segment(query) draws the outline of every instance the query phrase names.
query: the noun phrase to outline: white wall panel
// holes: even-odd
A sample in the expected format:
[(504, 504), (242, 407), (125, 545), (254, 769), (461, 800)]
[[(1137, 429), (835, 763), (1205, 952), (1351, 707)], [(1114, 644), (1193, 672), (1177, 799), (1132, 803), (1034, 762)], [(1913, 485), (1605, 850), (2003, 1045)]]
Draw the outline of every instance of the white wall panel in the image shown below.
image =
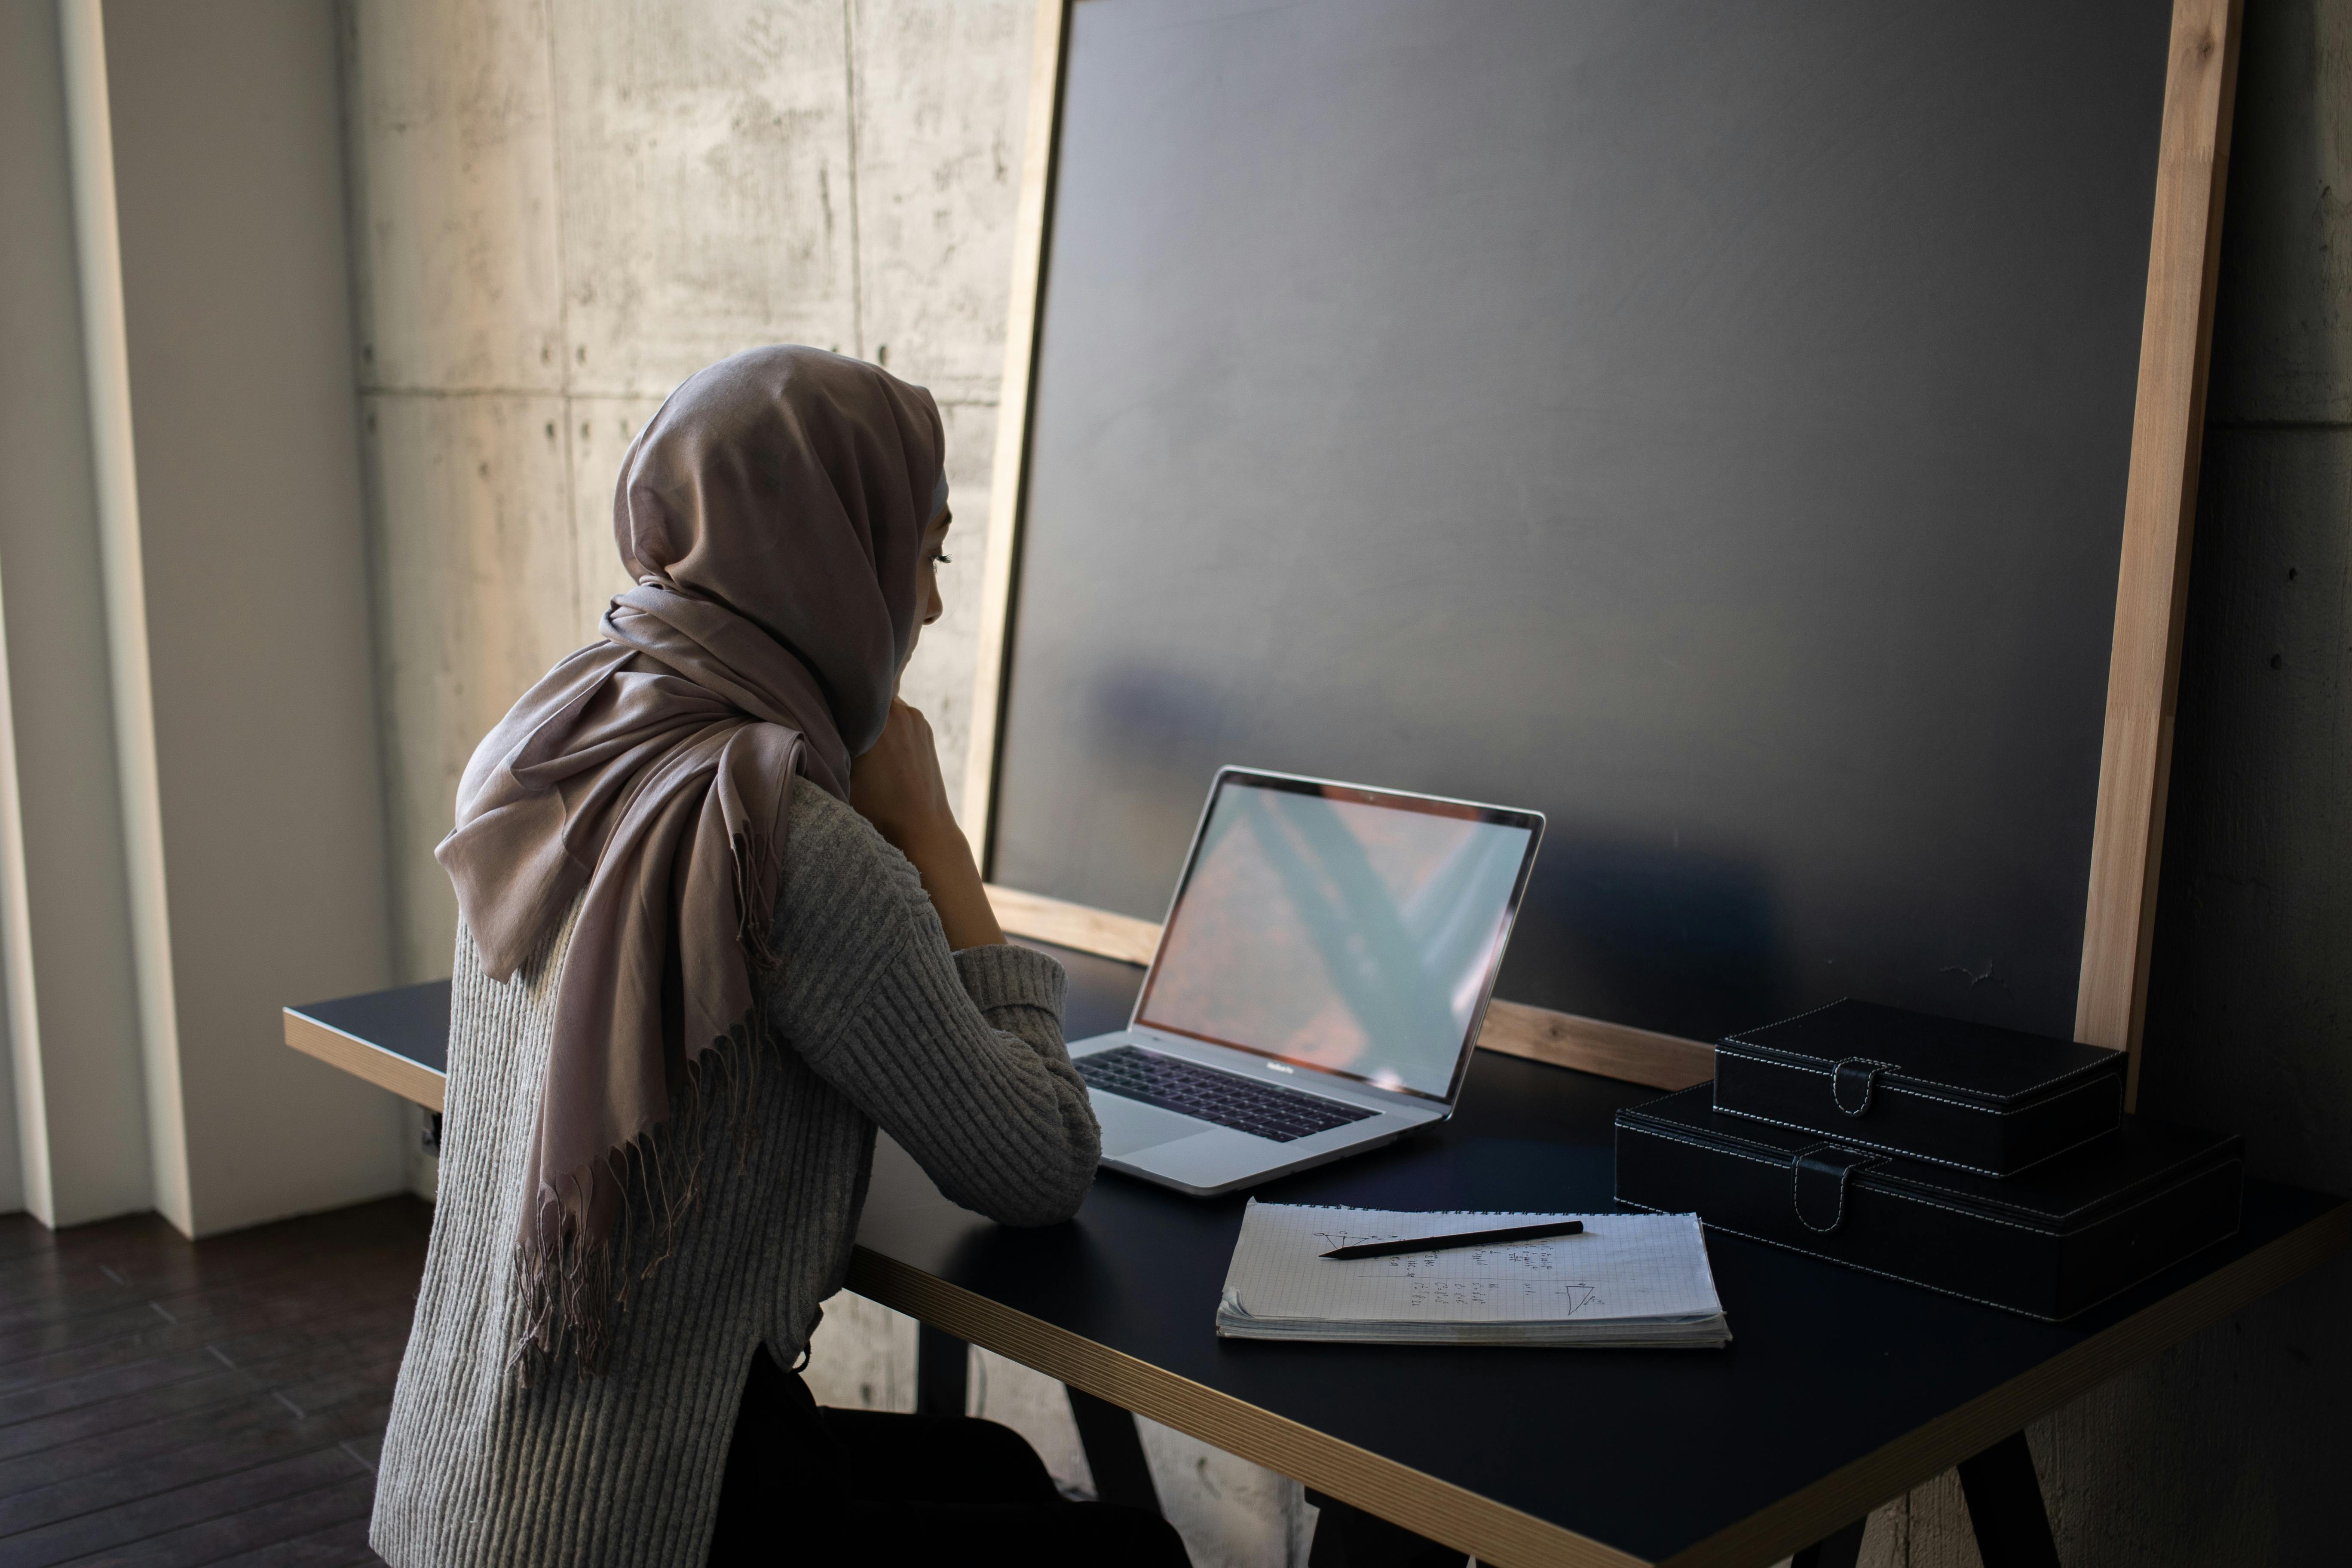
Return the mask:
[[(397, 1101), (347, 1076), (287, 1058), (278, 1013), (287, 1001), (373, 988), (389, 978), (380, 784), (369, 639), (333, 11), (321, 0), (221, 0), (197, 10), (162, 0), (112, 0), (70, 8), (71, 35), (104, 49), (68, 53), (77, 113), (91, 120), (78, 167), (87, 341), (120, 334), (120, 358), (89, 353), (122, 380), (121, 417), (103, 422), (98, 445), (136, 466), (130, 503), (103, 510), (118, 747), (130, 736), (148, 753), (121, 773), (148, 1069), (146, 1102), (157, 1205), (180, 1226), (199, 1235), (385, 1194), (403, 1185)], [(108, 299), (91, 262), (109, 226), (119, 238), (119, 294)]]
[(152, 1206), (142, 1072), (113, 741), (106, 610), (100, 556), (58, 8), (47, 0), (11, 0), (0, 9), (0, 470), (12, 478), (0, 490), (0, 601), (5, 601), (5, 752), (16, 816), (0, 852), (6, 895), (0, 920), (15, 1067), (0, 1172), (0, 1212), (28, 1205), (42, 1222), (56, 1226)]

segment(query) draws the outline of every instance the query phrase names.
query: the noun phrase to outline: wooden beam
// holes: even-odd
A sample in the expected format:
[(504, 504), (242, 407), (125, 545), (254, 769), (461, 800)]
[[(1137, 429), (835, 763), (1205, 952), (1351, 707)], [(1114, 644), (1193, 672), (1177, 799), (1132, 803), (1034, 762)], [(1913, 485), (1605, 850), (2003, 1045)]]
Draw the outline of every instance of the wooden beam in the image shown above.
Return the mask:
[(2175, 0), (2161, 129), (2149, 265), (2075, 1024), (2077, 1040), (2129, 1051), (2126, 1106), (2136, 1102), (2172, 738), (2237, 60), (2240, 0)]
[(1156, 952), (1161, 929), (1159, 923), (990, 883), (985, 889), (1000, 924), (1006, 931), (1133, 963), (1149, 964)]
[(1665, 1089), (1680, 1089), (1710, 1080), (1713, 1075), (1713, 1047), (1703, 1042), (1530, 1005), (1497, 1000), (1491, 1003), (1477, 1044), (1483, 1048)]
[[(1713, 1051), (1706, 1043), (1498, 999), (1491, 1004), (1477, 1043), (1483, 1048), (1667, 1089), (1686, 1088), (1712, 1078)], [(992, 884), (987, 889), (1001, 926), (1009, 932), (1135, 963), (1150, 963), (1157, 949), (1161, 928), (1154, 922)]]
[(1025, 135), (1013, 236), (1013, 258), (987, 531), (983, 555), (974, 683), (961, 822), (984, 874), (990, 865), (992, 808), (1023, 501), (1038, 310), (1042, 300), (1066, 11), (1066, 0), (1037, 0)]

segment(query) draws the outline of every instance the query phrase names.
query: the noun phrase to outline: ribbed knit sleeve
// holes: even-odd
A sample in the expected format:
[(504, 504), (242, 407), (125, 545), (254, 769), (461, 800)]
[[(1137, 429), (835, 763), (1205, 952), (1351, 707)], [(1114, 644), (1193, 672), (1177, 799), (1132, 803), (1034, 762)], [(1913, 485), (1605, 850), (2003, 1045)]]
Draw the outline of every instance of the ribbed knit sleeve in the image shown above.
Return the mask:
[(1006, 1225), (1045, 1225), (1068, 1218), (1083, 1201), (1099, 1160), (1099, 1133), (1086, 1091), (1063, 1047), (1061, 1016), (1066, 977), (1056, 963), (1035, 951), (1002, 945), (952, 952), (916, 869), (854, 812), (824, 796), (822, 805), (797, 801), (773, 936), (784, 964), (772, 1005), (782, 1036), (814, 1070), (908, 1150), (950, 1199)]

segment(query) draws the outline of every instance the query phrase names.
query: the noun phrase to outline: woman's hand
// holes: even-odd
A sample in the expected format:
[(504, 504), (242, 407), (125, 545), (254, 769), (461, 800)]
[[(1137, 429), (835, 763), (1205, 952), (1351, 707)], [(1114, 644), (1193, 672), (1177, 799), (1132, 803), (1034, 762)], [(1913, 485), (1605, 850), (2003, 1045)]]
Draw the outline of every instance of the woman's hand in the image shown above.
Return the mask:
[(925, 716), (900, 699), (893, 698), (883, 733), (874, 747), (853, 762), (849, 803), (893, 844), (911, 856), (908, 842), (955, 826), (939, 764), (935, 741)]
[(874, 747), (853, 762), (849, 803), (915, 865), (941, 920), (951, 949), (1002, 943), (1004, 939), (989, 901), (971, 849), (950, 807), (932, 733), (921, 712), (895, 697), (882, 735)]

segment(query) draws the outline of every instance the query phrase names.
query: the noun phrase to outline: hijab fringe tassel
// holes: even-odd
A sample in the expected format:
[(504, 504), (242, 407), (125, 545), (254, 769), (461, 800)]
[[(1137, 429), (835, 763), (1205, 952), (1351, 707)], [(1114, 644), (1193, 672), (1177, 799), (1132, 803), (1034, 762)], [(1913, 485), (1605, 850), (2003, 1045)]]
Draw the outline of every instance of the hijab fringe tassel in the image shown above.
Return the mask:
[[(781, 856), (773, 838), (738, 833), (732, 837), (740, 939), (750, 973), (751, 1007), (726, 1036), (715, 1037), (691, 1059), (676, 1062), (669, 1075), (670, 1118), (645, 1129), (593, 1166), (564, 1176), (562, 1196), (543, 1199), (541, 1214), (556, 1209), (553, 1226), (533, 1226), (516, 1249), (521, 1321), (507, 1363), (525, 1388), (570, 1354), (578, 1380), (604, 1375), (610, 1361), (614, 1317), (625, 1314), (635, 1289), (671, 1258), (704, 1193), (706, 1143), (711, 1117), (731, 1131), (737, 1173), (747, 1166), (760, 1131), (749, 1110), (755, 1101), (760, 1056), (775, 1042), (769, 1005), (781, 969), (756, 889), (777, 887)], [(586, 1183), (613, 1183), (617, 1199), (615, 1220), (607, 1236), (588, 1236)]]

